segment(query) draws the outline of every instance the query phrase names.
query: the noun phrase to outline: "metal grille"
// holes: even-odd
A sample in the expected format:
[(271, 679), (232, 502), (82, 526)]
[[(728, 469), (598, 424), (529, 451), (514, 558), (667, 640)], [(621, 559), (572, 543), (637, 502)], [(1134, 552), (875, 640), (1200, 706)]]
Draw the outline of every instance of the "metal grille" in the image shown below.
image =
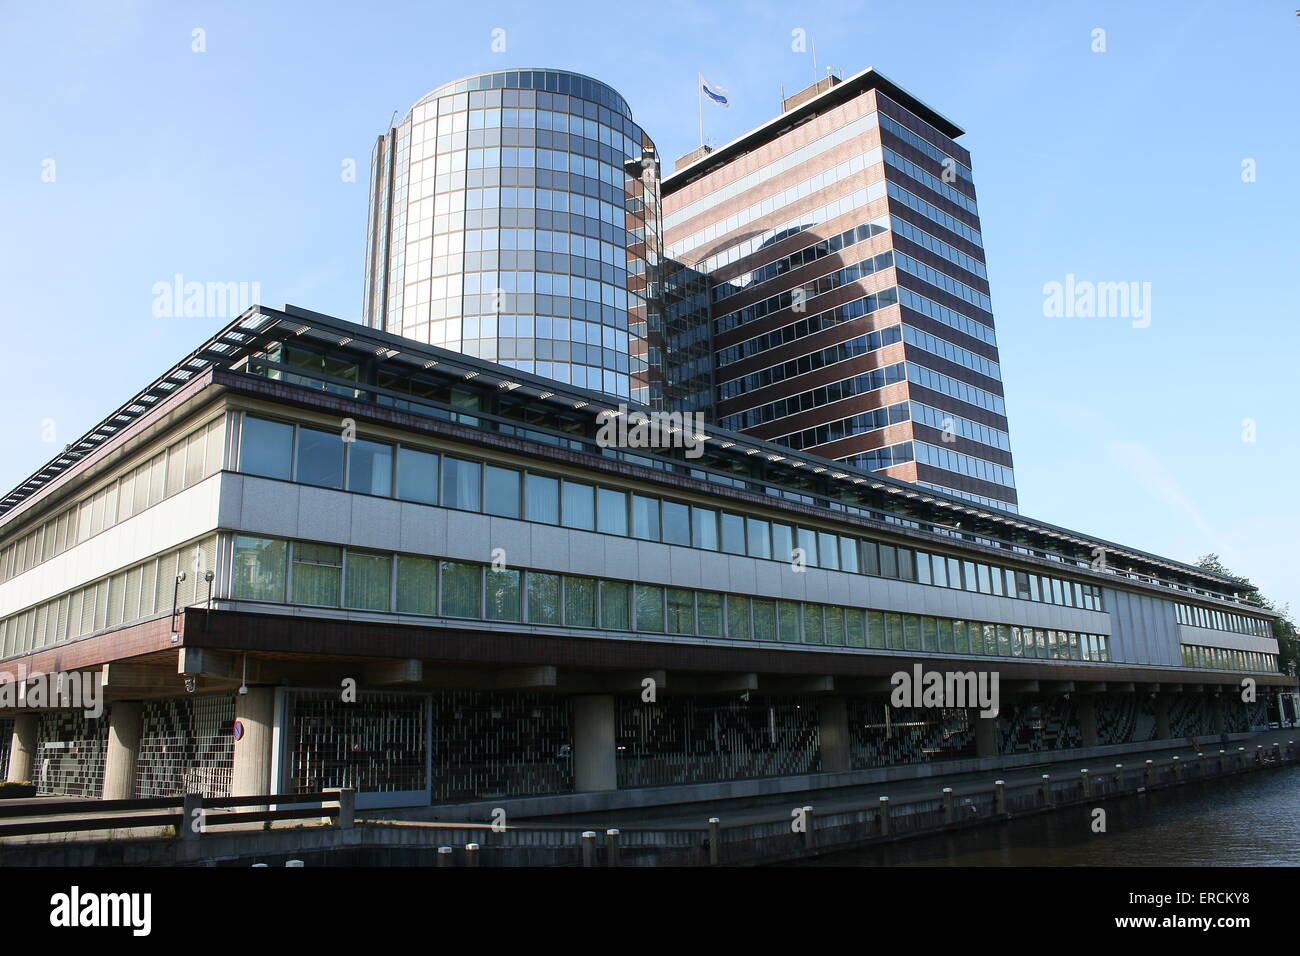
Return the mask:
[(108, 726), (107, 717), (89, 718), (80, 710), (41, 713), (35, 772), (38, 793), (64, 796), (101, 797)]
[(1023, 697), (1004, 707), (998, 722), (1000, 733), (1000, 754), (1044, 751), (1082, 746), (1082, 733), (1079, 725), (1076, 702), (1061, 696)]
[(574, 788), (571, 754), (572, 728), (571, 708), (567, 699), (536, 693), (447, 692), (433, 696), (433, 802), (572, 792)]
[(811, 697), (742, 697), (735, 695), (692, 698), (666, 697), (649, 704), (636, 697), (619, 697), (616, 702), (617, 779), (619, 787), (652, 786), (816, 772), (820, 767), (817, 701)]
[(233, 766), (233, 742), (232, 729), (235, 712), (234, 697), (229, 695), (206, 695), (197, 697), (174, 698), (146, 701), (143, 708), (141, 738), (135, 785), (137, 797), (165, 797), (196, 793), (212, 797), (229, 796)]
[(292, 692), (287, 700), (292, 748), (289, 758), (290, 792), (314, 792), (327, 788), (351, 787), (361, 792), (400, 792), (424, 790), (426, 786), (427, 722), (428, 697), (418, 694), (360, 692), (355, 702), (344, 702), (337, 692)]
[(14, 725), (14, 718), (0, 718), (0, 780), (7, 780)]
[(849, 699), (847, 704), (850, 740), (850, 767), (860, 769), (975, 756), (975, 736), (970, 712), (963, 708), (948, 709), (893, 707), (887, 693)]

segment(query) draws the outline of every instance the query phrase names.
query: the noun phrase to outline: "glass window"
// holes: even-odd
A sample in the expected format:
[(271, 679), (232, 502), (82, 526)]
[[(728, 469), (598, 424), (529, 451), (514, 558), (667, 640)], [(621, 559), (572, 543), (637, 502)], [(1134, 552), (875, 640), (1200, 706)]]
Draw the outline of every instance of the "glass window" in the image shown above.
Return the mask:
[(792, 529), (789, 525), (775, 523), (771, 525), (772, 545), (772, 556), (777, 560), (788, 562), (793, 560), (794, 541)]
[(443, 561), (440, 566), (441, 572), (441, 614), (448, 616), (478, 619), (482, 616), (482, 569), (480, 565), (456, 562)]
[(596, 623), (595, 616), (596, 600), (594, 579), (582, 577), (565, 577), (564, 582), (565, 624), (569, 626), (594, 627)]
[(601, 627), (609, 629), (627, 630), (629, 620), (629, 585), (622, 582), (600, 581), (600, 601)]
[(236, 598), (261, 601), (284, 602), (285, 591), (287, 560), (287, 542), (280, 540), (247, 536), (236, 536), (234, 545), (233, 568), (233, 593)]
[(901, 547), (897, 549), (898, 570), (900, 579), (910, 581), (915, 581), (915, 552), (910, 549)]
[(528, 622), (536, 624), (561, 624), (561, 580), (560, 575), (529, 571), (527, 575), (527, 596)]
[(807, 566), (814, 567), (819, 567), (816, 532), (810, 529), (798, 528), (796, 534), (796, 547), (803, 550), (803, 558)]
[(953, 621), (953, 641), (954, 651), (958, 653), (970, 653), (970, 642), (967, 622), (960, 620)]
[[(756, 599), (752, 601), (753, 635), (756, 640), (777, 641), (776, 606), (776, 601)], [(728, 600), (730, 605), (731, 596)]]
[(1015, 584), (1015, 593), (1017, 598), (1026, 600), (1030, 599), (1029, 574), (1018, 571), (1014, 572)]
[(872, 575), (881, 575), (881, 571), (878, 545), (875, 542), (867, 541), (862, 542), (863, 568), (864, 573)]
[(694, 595), (692, 590), (680, 588), (668, 588), (667, 593), (667, 629), (670, 633), (685, 634), (696, 634)]
[(598, 518), (597, 529), (601, 532), (620, 535), (627, 535), (627, 493), (601, 487), (597, 490)]
[(825, 627), (825, 644), (840, 646), (844, 645), (844, 610), (837, 606), (825, 606), (823, 610)]
[(931, 575), (931, 564), (930, 555), (923, 552), (917, 552), (917, 579), (918, 583), (929, 585), (933, 583)]
[(350, 550), (347, 555), (347, 583), (345, 591), (345, 602), (347, 607), (356, 609), (388, 611), (391, 605), (391, 582), (392, 560), (391, 556), (363, 553)]
[(950, 653), (954, 652), (953, 620), (948, 619), (939, 619), (937, 623), (938, 637), (938, 648), (940, 652)]
[(745, 530), (743, 517), (740, 515), (722, 512), (722, 551), (734, 554), (745, 554)]
[(691, 542), (690, 509), (687, 505), (665, 500), (662, 504), (662, 540), (666, 543), (689, 546)]
[(927, 616), (922, 618), (922, 646), (924, 650), (931, 651), (939, 650), (938, 639), (938, 621), (932, 617)]
[(660, 540), (660, 527), (659, 500), (656, 498), (632, 494), (632, 520), (633, 536), (643, 539), (655, 541)]
[(978, 591), (979, 586), (978, 579), (974, 562), (966, 561), (962, 561), (964, 589), (968, 591), (974, 592)]
[(293, 602), (297, 604), (338, 607), (340, 602), (342, 563), (342, 548), (297, 542), (293, 546)]
[(866, 612), (860, 609), (849, 608), (845, 610), (845, 618), (848, 646), (855, 647), (866, 647)]
[(511, 518), (518, 518), (521, 513), (520, 503), (521, 475), (517, 470), (490, 465), (486, 469), (485, 481), (486, 513)]
[(486, 615), (489, 620), (519, 621), (521, 617), (521, 582), (522, 572), (515, 569), (501, 569), (489, 568), (486, 573)]
[(715, 592), (697, 592), (696, 597), (699, 636), (722, 637), (722, 595)]
[(749, 556), (761, 558), (771, 558), (772, 554), (769, 529), (769, 523), (764, 520), (753, 518), (746, 518), (747, 530), (747, 547)]
[(526, 481), (526, 504), (528, 520), (558, 525), (560, 507), (558, 479), (530, 473)]
[(982, 564), (976, 565), (977, 575), (977, 588), (980, 593), (988, 594), (992, 593), (992, 586), (989, 566)]
[(904, 634), (904, 647), (908, 650), (920, 650), (920, 619), (915, 615), (909, 615), (903, 616)]
[(398, 453), (398, 497), (402, 499), (429, 504), (437, 504), (438, 490), (438, 460), (436, 455), (411, 448), (401, 447)]
[(749, 639), (751, 635), (751, 624), (750, 615), (751, 599), (745, 596), (733, 595), (728, 595), (726, 599), (727, 609), (727, 637), (734, 639)]
[(930, 559), (932, 578), (933, 583), (937, 586), (946, 587), (950, 586), (947, 577), (947, 563), (945, 557), (938, 555), (932, 555)]
[(1020, 657), (1024, 656), (1024, 651), (1022, 631), (1020, 627), (1014, 625), (1011, 629), (1011, 657)]
[(717, 551), (719, 546), (718, 537), (717, 512), (712, 509), (696, 507), (692, 506), (692, 527), (695, 547)]
[(638, 584), (635, 589), (636, 615), (636, 629), (640, 631), (661, 632), (665, 630), (664, 617), (664, 591), (662, 587)]
[(859, 572), (858, 549), (858, 543), (857, 539), (845, 536), (841, 536), (839, 540), (840, 546), (840, 566), (842, 570), (855, 573)]
[(594, 489), (591, 485), (565, 480), (563, 484), (563, 523), (565, 527), (581, 530), (595, 530)]
[(825, 632), (822, 605), (804, 603), (802, 607), (804, 631), (804, 642), (811, 644), (825, 644)]
[(800, 607), (798, 602), (788, 601), (778, 601), (778, 628), (779, 640), (783, 642), (801, 642), (802, 636), (800, 621)]
[(996, 652), (998, 656), (1005, 657), (1010, 656), (1010, 626), (1000, 623), (997, 627), (997, 645)]
[(892, 546), (882, 544), (879, 546), (880, 558), (880, 575), (889, 578), (895, 578), (899, 577), (897, 555), (897, 550)]
[(392, 468), (393, 446), (387, 444), (359, 439), (348, 444), (348, 490), (356, 492), (385, 496), (392, 496)]
[(887, 646), (892, 649), (902, 649), (904, 642), (902, 614), (889, 613), (885, 615), (886, 626)]
[(340, 433), (302, 427), (298, 428), (297, 481), (328, 488), (343, 488), (343, 459), (344, 445)]
[(818, 532), (818, 546), (819, 566), (824, 568), (833, 569), (839, 569), (839, 551), (837, 535), (825, 532)]
[(481, 511), (481, 476), (482, 466), (478, 463), (444, 456), (442, 470), (442, 502), (444, 507), (473, 511)]
[(397, 611), (404, 613), (431, 615), (435, 614), (436, 578), (436, 562), (431, 559), (399, 555), (397, 561), (398, 565), (397, 578)]

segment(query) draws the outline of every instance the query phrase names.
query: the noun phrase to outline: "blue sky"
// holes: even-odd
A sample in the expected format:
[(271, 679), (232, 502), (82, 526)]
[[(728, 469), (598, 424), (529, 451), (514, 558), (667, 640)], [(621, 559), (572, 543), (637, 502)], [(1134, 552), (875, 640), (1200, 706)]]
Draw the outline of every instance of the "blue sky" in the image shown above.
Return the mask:
[[(0, 4), (0, 272), (7, 351), (0, 382), (0, 485), (10, 488), (222, 325), (220, 318), (156, 318), (153, 286), (171, 280), (260, 283), (261, 298), (356, 319), (360, 310), (369, 148), (392, 116), (444, 81), (483, 70), (543, 65), (585, 72), (618, 88), (668, 159), (697, 145), (696, 71), (730, 91), (731, 107), (706, 106), (706, 133), (720, 144), (775, 114), (779, 96), (812, 82), (811, 56), (791, 50), (794, 29), (815, 40), (819, 63), (847, 74), (872, 65), (968, 130), (999, 334), (1017, 480), (1023, 513), (1186, 561), (1213, 550), (1275, 598), (1300, 610), (1296, 555), (1300, 516), (1292, 495), (1300, 462), (1296, 385), (1300, 125), (1295, 100), (1300, 29), (1294, 2), (1060, 3), (821, 3), (806, 11), (788, 3), (538, 4), (159, 2)], [(1150, 320), (1044, 316), (1045, 283), (1076, 281), (1150, 283)], [(505, 29), (505, 53), (491, 52), (493, 29)], [(340, 175), (348, 158), (358, 165), (354, 183)], [(194, 29), (204, 30), (205, 52), (192, 51)], [(1243, 161), (1254, 160), (1255, 182), (1243, 182)]]

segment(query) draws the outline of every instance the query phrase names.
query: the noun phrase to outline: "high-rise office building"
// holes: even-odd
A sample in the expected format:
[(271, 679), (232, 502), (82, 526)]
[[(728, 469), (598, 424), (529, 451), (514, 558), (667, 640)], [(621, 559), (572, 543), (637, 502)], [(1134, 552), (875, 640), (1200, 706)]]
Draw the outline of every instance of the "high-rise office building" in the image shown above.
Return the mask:
[(993, 506), (1015, 510), (1016, 499), (996, 340), (969, 153), (955, 141), (960, 128), (870, 68), (842, 81), (832, 76), (784, 101), (781, 115), (715, 150), (701, 148), (683, 157), (661, 186), (665, 256), (707, 275), (710, 288), (716, 419), (720, 425)]
[(364, 311), (365, 325), (568, 383), (641, 402), (650, 402), (645, 205), (654, 179), (629, 175), (624, 164), (654, 153), (653, 143), (633, 120), (625, 99), (604, 83), (567, 71), (525, 69), (485, 73), (444, 84), (423, 97), (374, 145), (372, 161)]

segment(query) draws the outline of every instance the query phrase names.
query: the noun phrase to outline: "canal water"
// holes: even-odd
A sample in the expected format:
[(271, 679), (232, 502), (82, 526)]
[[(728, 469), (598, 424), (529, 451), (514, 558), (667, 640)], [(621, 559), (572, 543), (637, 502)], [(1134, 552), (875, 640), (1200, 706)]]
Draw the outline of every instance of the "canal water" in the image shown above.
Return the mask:
[(885, 846), (845, 851), (791, 864), (809, 866), (1300, 866), (1300, 767), (1289, 766), (1117, 799), (1100, 800), (1095, 804), (1106, 811), (1106, 833), (1093, 833), (1091, 805), (930, 837), (921, 837)]

